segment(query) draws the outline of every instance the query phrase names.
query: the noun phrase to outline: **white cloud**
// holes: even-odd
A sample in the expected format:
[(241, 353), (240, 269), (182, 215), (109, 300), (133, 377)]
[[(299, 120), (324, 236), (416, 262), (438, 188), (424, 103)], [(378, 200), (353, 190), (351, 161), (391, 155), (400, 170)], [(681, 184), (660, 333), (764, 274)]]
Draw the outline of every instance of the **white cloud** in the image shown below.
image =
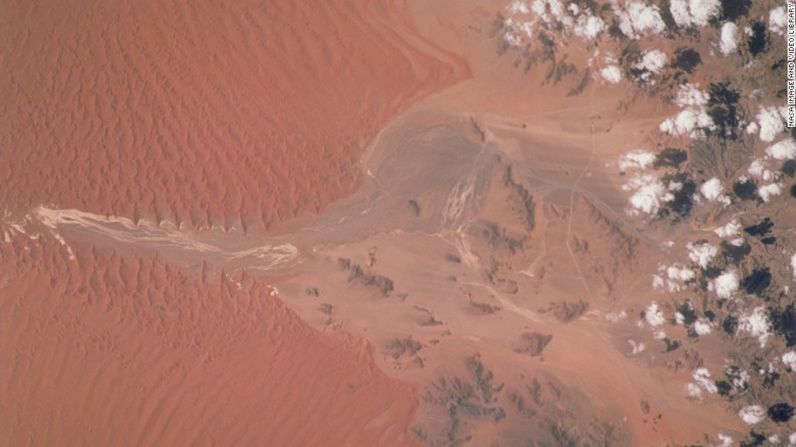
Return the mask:
[(784, 6), (779, 6), (769, 11), (769, 28), (771, 32), (779, 34), (783, 36), (786, 34), (787, 28), (787, 14)]
[(731, 298), (735, 291), (737, 291), (739, 287), (739, 279), (737, 273), (734, 271), (728, 271), (723, 273), (711, 281), (708, 286), (710, 290), (714, 291), (719, 298), (724, 298), (726, 299)]
[(647, 308), (645, 312), (645, 319), (650, 326), (656, 327), (661, 325), (666, 321), (656, 302), (653, 301)]
[(631, 169), (645, 169), (653, 165), (656, 159), (656, 155), (651, 152), (638, 149), (637, 150), (633, 150), (623, 155), (619, 159), (619, 164), (620, 170), (625, 171)]
[(764, 202), (768, 202), (774, 197), (782, 193), (782, 189), (780, 183), (771, 183), (758, 187), (757, 193)]
[(717, 393), (718, 389), (714, 382), (711, 378), (711, 374), (707, 368), (702, 367), (697, 369), (693, 372), (692, 376), (698, 386), (712, 394)]
[(759, 127), (759, 136), (762, 141), (767, 142), (773, 141), (776, 136), (784, 130), (784, 124), (781, 112), (777, 107), (765, 107), (761, 106), (756, 116)]
[(620, 68), (616, 65), (609, 65), (601, 70), (600, 74), (603, 79), (611, 84), (615, 84), (619, 83), (622, 79), (622, 74)]
[(709, 99), (709, 95), (700, 89), (698, 84), (687, 83), (679, 86), (678, 91), (675, 98), (674, 103), (681, 107), (692, 106), (705, 106)]
[(796, 254), (795, 254), (791, 257), (791, 261), (790, 259), (792, 270), (793, 270), (794, 278), (796, 278)]
[(792, 138), (788, 137), (772, 145), (766, 149), (766, 155), (777, 160), (787, 160), (796, 158), (796, 143)]
[(730, 238), (738, 234), (742, 227), (736, 218), (723, 226), (714, 229), (714, 233), (721, 238)]
[(686, 284), (694, 280), (696, 276), (694, 270), (676, 263), (669, 266), (660, 265), (658, 269), (660, 273), (653, 275), (653, 288), (658, 289), (663, 288), (670, 293), (674, 293), (683, 289)]
[(792, 351), (789, 351), (781, 355), (781, 359), (784, 364), (792, 371), (796, 371), (796, 352)]
[(640, 1), (631, 1), (627, 3), (624, 8), (616, 1), (611, 2), (619, 22), (619, 27), (623, 34), (633, 39), (637, 39), (648, 32), (659, 34), (665, 30), (665, 25), (662, 19), (657, 6), (653, 5), (648, 5)]
[(654, 74), (658, 72), (663, 68), (664, 68), (668, 60), (667, 55), (662, 51), (657, 49), (653, 49), (643, 53), (641, 58), (634, 66), (634, 68), (647, 71), (648, 73), (642, 74), (642, 78), (646, 80), (650, 74)]
[(579, 37), (586, 40), (593, 40), (604, 30), (606, 26), (604, 22), (598, 17), (590, 15), (583, 15), (578, 17), (577, 24), (575, 27), (575, 34)]
[(745, 423), (749, 425), (753, 425), (763, 421), (766, 416), (766, 412), (764, 408), (758, 405), (750, 405), (742, 408), (739, 412), (739, 416)]
[(723, 187), (720, 180), (715, 177), (708, 180), (700, 186), (700, 192), (707, 200), (714, 201), (719, 199), (723, 191)]
[(530, 11), (526, 2), (520, 0), (516, 0), (511, 2), (507, 8), (511, 15), (520, 14), (526, 14), (530, 12)]
[(764, 164), (764, 160), (757, 159), (753, 160), (746, 172), (753, 177), (759, 178), (765, 181), (771, 181), (777, 178), (779, 176), (772, 171), (766, 168)]
[(659, 129), (661, 132), (676, 136), (688, 135), (692, 138), (698, 138), (702, 136), (701, 129), (715, 129), (715, 125), (711, 117), (702, 109), (689, 108), (682, 111), (674, 117), (666, 119), (660, 124)]
[(646, 348), (645, 344), (642, 342), (638, 342), (638, 343), (633, 340), (628, 340), (628, 341), (631, 346), (632, 352), (631, 350), (631, 355), (636, 355), (644, 351)]
[(732, 447), (733, 445), (733, 438), (730, 436), (723, 434), (719, 433), (717, 436), (719, 440), (720, 444), (719, 444), (715, 447)]
[(765, 308), (762, 306), (758, 306), (750, 313), (741, 315), (739, 319), (738, 328), (739, 332), (745, 332), (758, 339), (759, 344), (761, 348), (764, 348), (771, 333), (770, 331), (771, 327), (765, 312)]
[(718, 253), (718, 248), (706, 242), (700, 243), (688, 243), (687, 247), (689, 251), (689, 259), (704, 269), (706, 268), (710, 262)]
[(712, 330), (712, 325), (706, 320), (701, 318), (694, 323), (694, 329), (697, 334), (701, 336), (710, 334)]
[(719, 50), (725, 56), (735, 53), (737, 51), (738, 39), (738, 26), (731, 22), (725, 22), (721, 29)]
[(628, 210), (628, 214), (633, 216), (641, 213), (650, 214), (656, 214), (662, 205), (666, 202), (673, 200), (674, 196), (660, 180), (655, 176), (650, 174), (634, 175), (623, 187), (624, 191), (634, 191), (629, 200), (631, 208)]
[(670, 10), (675, 21), (681, 27), (703, 26), (707, 25), (709, 20), (719, 12), (720, 8), (720, 4), (718, 0), (671, 0), (670, 5)]

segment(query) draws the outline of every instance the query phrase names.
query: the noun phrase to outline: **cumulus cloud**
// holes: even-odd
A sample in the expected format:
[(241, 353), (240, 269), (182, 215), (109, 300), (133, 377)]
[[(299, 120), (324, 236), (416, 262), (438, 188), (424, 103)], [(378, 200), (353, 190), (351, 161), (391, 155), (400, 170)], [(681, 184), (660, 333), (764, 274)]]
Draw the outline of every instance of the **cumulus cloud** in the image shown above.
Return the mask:
[(670, 293), (678, 292), (684, 288), (686, 284), (694, 280), (696, 276), (694, 270), (676, 263), (669, 266), (661, 265), (658, 268), (659, 273), (653, 275), (653, 281), (652, 285), (654, 289), (664, 289)]
[(711, 374), (707, 368), (702, 367), (698, 368), (693, 372), (692, 377), (698, 386), (712, 394), (716, 394), (718, 391), (718, 389), (714, 382), (711, 378)]
[(714, 229), (714, 233), (719, 237), (724, 239), (733, 237), (739, 233), (742, 227), (742, 226), (737, 219), (733, 219), (733, 220), (724, 225)]
[(656, 327), (662, 325), (665, 321), (664, 317), (656, 302), (653, 301), (645, 310), (645, 319), (650, 326)]
[(642, 342), (636, 342), (633, 340), (628, 340), (628, 341), (631, 346), (631, 355), (636, 355), (644, 351), (646, 348), (645, 344)]
[(651, 152), (638, 149), (629, 152), (623, 155), (619, 159), (619, 164), (620, 170), (624, 171), (632, 169), (637, 169), (641, 170), (652, 166), (656, 159), (656, 155)]
[(757, 193), (764, 202), (767, 202), (771, 200), (782, 193), (782, 186), (778, 183), (772, 183), (760, 186), (757, 190)]
[(779, 6), (769, 11), (769, 28), (771, 32), (779, 34), (783, 36), (787, 33), (787, 14), (784, 6)]
[(678, 26), (685, 27), (691, 27), (695, 26), (699, 27), (707, 25), (709, 20), (720, 12), (720, 4), (719, 0), (671, 0), (670, 5), (670, 10), (674, 19)]
[(792, 351), (787, 351), (789, 352), (783, 353), (781, 357), (782, 362), (792, 371), (796, 371), (796, 352)]
[(660, 124), (659, 129), (661, 132), (675, 136), (682, 136), (687, 135), (693, 138), (701, 138), (704, 134), (703, 129), (714, 130), (716, 125), (704, 109), (688, 108), (680, 112), (674, 117), (666, 119)]
[(719, 48), (721, 53), (726, 56), (734, 53), (737, 51), (738, 41), (738, 26), (731, 22), (727, 22), (722, 25), (720, 36), (720, 41)]
[(600, 70), (600, 75), (603, 79), (611, 84), (615, 84), (619, 83), (622, 79), (622, 74), (620, 68), (616, 65), (610, 65)]
[(653, 74), (657, 73), (666, 66), (668, 59), (667, 55), (662, 51), (657, 49), (653, 49), (643, 53), (641, 59), (633, 67), (644, 72), (640, 75), (641, 79), (646, 80)]
[(633, 39), (638, 39), (643, 35), (649, 33), (662, 33), (665, 29), (665, 25), (660, 14), (658, 7), (654, 5), (648, 5), (641, 1), (629, 1), (622, 7), (617, 0), (613, 0), (612, 5), (619, 23), (619, 27), (623, 34)]
[(771, 333), (771, 327), (764, 306), (758, 306), (750, 313), (744, 314), (739, 318), (738, 327), (738, 331), (747, 333), (753, 337), (757, 338), (761, 348), (764, 348)]
[(705, 269), (713, 258), (718, 254), (718, 248), (706, 242), (700, 243), (688, 243), (687, 247), (689, 251), (689, 259), (696, 264)]
[(719, 298), (730, 299), (739, 287), (739, 279), (737, 273), (734, 271), (728, 271), (722, 273), (708, 284), (708, 288), (714, 292)]
[(757, 159), (753, 160), (747, 170), (748, 174), (753, 177), (759, 178), (765, 181), (771, 181), (777, 178), (777, 174), (770, 170), (765, 167), (764, 160)]
[(776, 136), (784, 130), (784, 124), (782, 111), (776, 107), (765, 107), (761, 106), (758, 111), (756, 117), (759, 127), (759, 139), (764, 142), (772, 142)]
[(790, 259), (792, 270), (793, 270), (794, 278), (796, 278), (796, 254), (795, 254), (791, 257), (791, 261)]
[(578, 17), (576, 26), (575, 27), (575, 35), (585, 40), (594, 40), (606, 27), (605, 23), (599, 17), (584, 14)]
[(686, 83), (678, 86), (678, 91), (675, 97), (674, 103), (681, 107), (694, 106), (700, 107), (706, 105), (709, 99), (709, 95), (704, 91), (699, 88), (699, 84)]
[(753, 425), (763, 421), (766, 416), (766, 412), (764, 408), (758, 405), (750, 405), (742, 408), (739, 412), (739, 416), (745, 423), (749, 425)]
[(662, 205), (673, 200), (674, 196), (670, 191), (656, 176), (649, 174), (637, 174), (628, 181), (622, 188), (626, 191), (632, 191), (633, 193), (629, 199), (630, 207), (627, 212), (632, 216), (638, 215), (642, 213), (647, 214), (656, 214)]
[(792, 138), (788, 137), (770, 146), (766, 150), (766, 155), (780, 161), (796, 158), (796, 143)]
[(700, 192), (707, 200), (711, 201), (715, 201), (720, 199), (722, 195), (723, 189), (721, 182), (718, 178), (715, 177), (708, 180), (700, 186)]
[(710, 322), (704, 319), (700, 318), (699, 320), (694, 323), (694, 330), (696, 334), (701, 336), (710, 334), (712, 330), (712, 326), (711, 326)]

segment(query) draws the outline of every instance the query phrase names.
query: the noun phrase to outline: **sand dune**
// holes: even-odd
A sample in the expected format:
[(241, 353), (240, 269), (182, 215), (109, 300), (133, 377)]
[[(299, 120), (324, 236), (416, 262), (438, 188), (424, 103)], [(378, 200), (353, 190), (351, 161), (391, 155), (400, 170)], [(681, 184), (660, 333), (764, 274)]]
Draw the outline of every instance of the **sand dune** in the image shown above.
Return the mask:
[(340, 334), (324, 334), (310, 328), (275, 298), (273, 289), (254, 278), (203, 277), (201, 272), (181, 270), (160, 260), (93, 253), (91, 249), (79, 249), (73, 262), (53, 237), (42, 236), (33, 242), (21, 233), (0, 248), (2, 300), (0, 307), (0, 382), (4, 398), (0, 404), (0, 445), (189, 445), (236, 444), (253, 445), (409, 445), (405, 430), (416, 404), (411, 386), (387, 378), (374, 366), (368, 346), (360, 339)]
[(0, 197), (7, 208), (21, 210), (42, 204), (58, 208), (74, 208), (94, 213), (186, 223), (195, 227), (272, 226), (294, 216), (320, 211), (332, 200), (352, 192), (359, 181), (358, 156), (382, 125), (410, 102), (467, 76), (467, 69), (460, 61), (423, 40), (407, 26), (402, 3), (379, 5), (368, 2), (243, 2), (230, 7), (212, 2), (117, 2), (71, 1), (54, 6), (47, 2), (4, 2), (2, 57), (7, 68), (0, 77), (3, 90), (0, 142), (4, 148), (0, 178), (5, 184)]

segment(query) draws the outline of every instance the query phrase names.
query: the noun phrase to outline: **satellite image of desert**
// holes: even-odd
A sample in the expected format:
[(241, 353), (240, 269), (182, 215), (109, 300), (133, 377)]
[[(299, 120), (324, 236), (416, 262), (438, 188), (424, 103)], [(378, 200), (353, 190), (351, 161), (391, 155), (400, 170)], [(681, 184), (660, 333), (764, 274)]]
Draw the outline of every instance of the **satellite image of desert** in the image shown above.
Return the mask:
[(0, 446), (530, 447), (631, 446), (796, 446), (796, 1), (781, 0), (0, 0)]

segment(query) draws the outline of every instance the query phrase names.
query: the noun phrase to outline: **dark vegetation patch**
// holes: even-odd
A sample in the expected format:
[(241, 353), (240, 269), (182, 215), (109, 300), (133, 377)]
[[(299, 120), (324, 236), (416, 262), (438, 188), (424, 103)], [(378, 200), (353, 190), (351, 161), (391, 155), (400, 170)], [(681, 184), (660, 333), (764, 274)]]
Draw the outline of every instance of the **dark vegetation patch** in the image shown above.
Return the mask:
[(689, 74), (693, 73), (695, 69), (702, 61), (699, 52), (692, 48), (681, 48), (675, 51), (675, 58), (674, 65), (678, 68)]
[(579, 301), (564, 301), (551, 303), (549, 311), (550, 310), (553, 314), (560, 322), (567, 323), (576, 319), (584, 313), (588, 309), (589, 305), (586, 301), (581, 300)]
[(744, 228), (744, 232), (752, 236), (763, 236), (769, 233), (771, 229), (774, 225), (773, 221), (769, 217), (765, 217), (760, 223)]
[(740, 96), (739, 92), (730, 88), (728, 81), (710, 84), (708, 106), (707, 110), (717, 127), (717, 132), (720, 138), (737, 140), (738, 136), (739, 119), (737, 105)]
[(454, 263), (459, 264), (462, 262), (461, 257), (458, 255), (453, 253), (447, 252), (445, 256), (446, 261)]
[(733, 191), (736, 196), (743, 200), (755, 200), (758, 198), (757, 191), (757, 186), (753, 179), (747, 179), (742, 181), (740, 180), (735, 182), (733, 186)]
[(493, 373), (485, 368), (481, 361), (480, 356), (476, 354), (466, 359), (467, 373), (464, 377), (440, 377), (426, 387), (422, 399), (427, 404), (440, 408), (447, 415), (447, 424), (441, 433), (429, 434), (419, 426), (415, 426), (412, 431), (417, 439), (431, 445), (443, 445), (458, 446), (467, 443), (472, 437), (466, 433), (469, 420), (490, 420), (494, 422), (500, 421), (506, 417), (506, 412), (498, 403), (497, 395), (503, 390), (503, 384), (495, 385)]
[(747, 293), (760, 296), (769, 286), (771, 283), (772, 276), (768, 267), (766, 267), (759, 269), (755, 269), (751, 274), (743, 279), (742, 286), (746, 291)]
[(751, 0), (721, 0), (722, 7), (721, 19), (735, 22), (738, 19), (747, 15), (751, 5)]
[(768, 408), (768, 415), (771, 420), (777, 423), (783, 423), (789, 421), (793, 417), (794, 413), (794, 407), (786, 403), (782, 402), (781, 403), (777, 403)]
[(421, 213), (421, 209), (419, 204), (417, 200), (412, 199), (408, 201), (408, 206), (410, 210), (410, 211), (415, 217), (419, 217)]
[(715, 320), (716, 316), (715, 312), (714, 312), (710, 310), (706, 310), (704, 313), (705, 317), (709, 319), (708, 320), (712, 322)]
[(656, 168), (668, 167), (677, 168), (681, 164), (687, 160), (687, 153), (684, 149), (670, 148), (665, 148), (656, 155), (656, 159), (653, 165)]
[(796, 184), (793, 184), (790, 189), (790, 193), (792, 197), (796, 197)]
[(776, 237), (770, 236), (769, 237), (765, 237), (760, 240), (764, 245), (772, 245), (776, 243), (777, 239)]
[(515, 344), (514, 352), (528, 355), (532, 357), (541, 356), (544, 349), (552, 340), (552, 335), (535, 332), (526, 332), (521, 335), (519, 341)]
[(500, 306), (488, 303), (477, 302), (470, 299), (469, 304), (472, 310), (476, 313), (480, 315), (490, 315), (494, 314), (500, 310), (502, 310)]
[(788, 347), (790, 347), (796, 344), (796, 309), (794, 308), (794, 304), (790, 303), (784, 310), (775, 307), (769, 308), (769, 319), (774, 330), (776, 332), (783, 336)]
[(748, 37), (747, 44), (750, 52), (754, 57), (766, 50), (767, 45), (766, 32), (766, 28), (764, 22), (758, 21), (752, 25), (752, 34)]
[(726, 261), (730, 264), (738, 264), (746, 256), (751, 252), (751, 246), (745, 242), (740, 246), (736, 246), (726, 241), (721, 242), (722, 255)]
[(404, 356), (413, 357), (422, 349), (422, 345), (419, 341), (415, 340), (410, 336), (403, 338), (396, 338), (388, 341), (385, 345), (385, 350), (389, 356), (396, 360)]
[(347, 279), (349, 283), (358, 283), (368, 287), (372, 287), (379, 291), (381, 295), (388, 296), (394, 289), (394, 284), (392, 280), (385, 276), (366, 272), (359, 264), (354, 263), (349, 259), (341, 258), (337, 260), (340, 268), (349, 273)]
[(665, 352), (668, 353), (678, 349), (681, 345), (681, 342), (677, 340), (673, 340), (668, 338), (666, 338), (663, 340), (665, 344)]

